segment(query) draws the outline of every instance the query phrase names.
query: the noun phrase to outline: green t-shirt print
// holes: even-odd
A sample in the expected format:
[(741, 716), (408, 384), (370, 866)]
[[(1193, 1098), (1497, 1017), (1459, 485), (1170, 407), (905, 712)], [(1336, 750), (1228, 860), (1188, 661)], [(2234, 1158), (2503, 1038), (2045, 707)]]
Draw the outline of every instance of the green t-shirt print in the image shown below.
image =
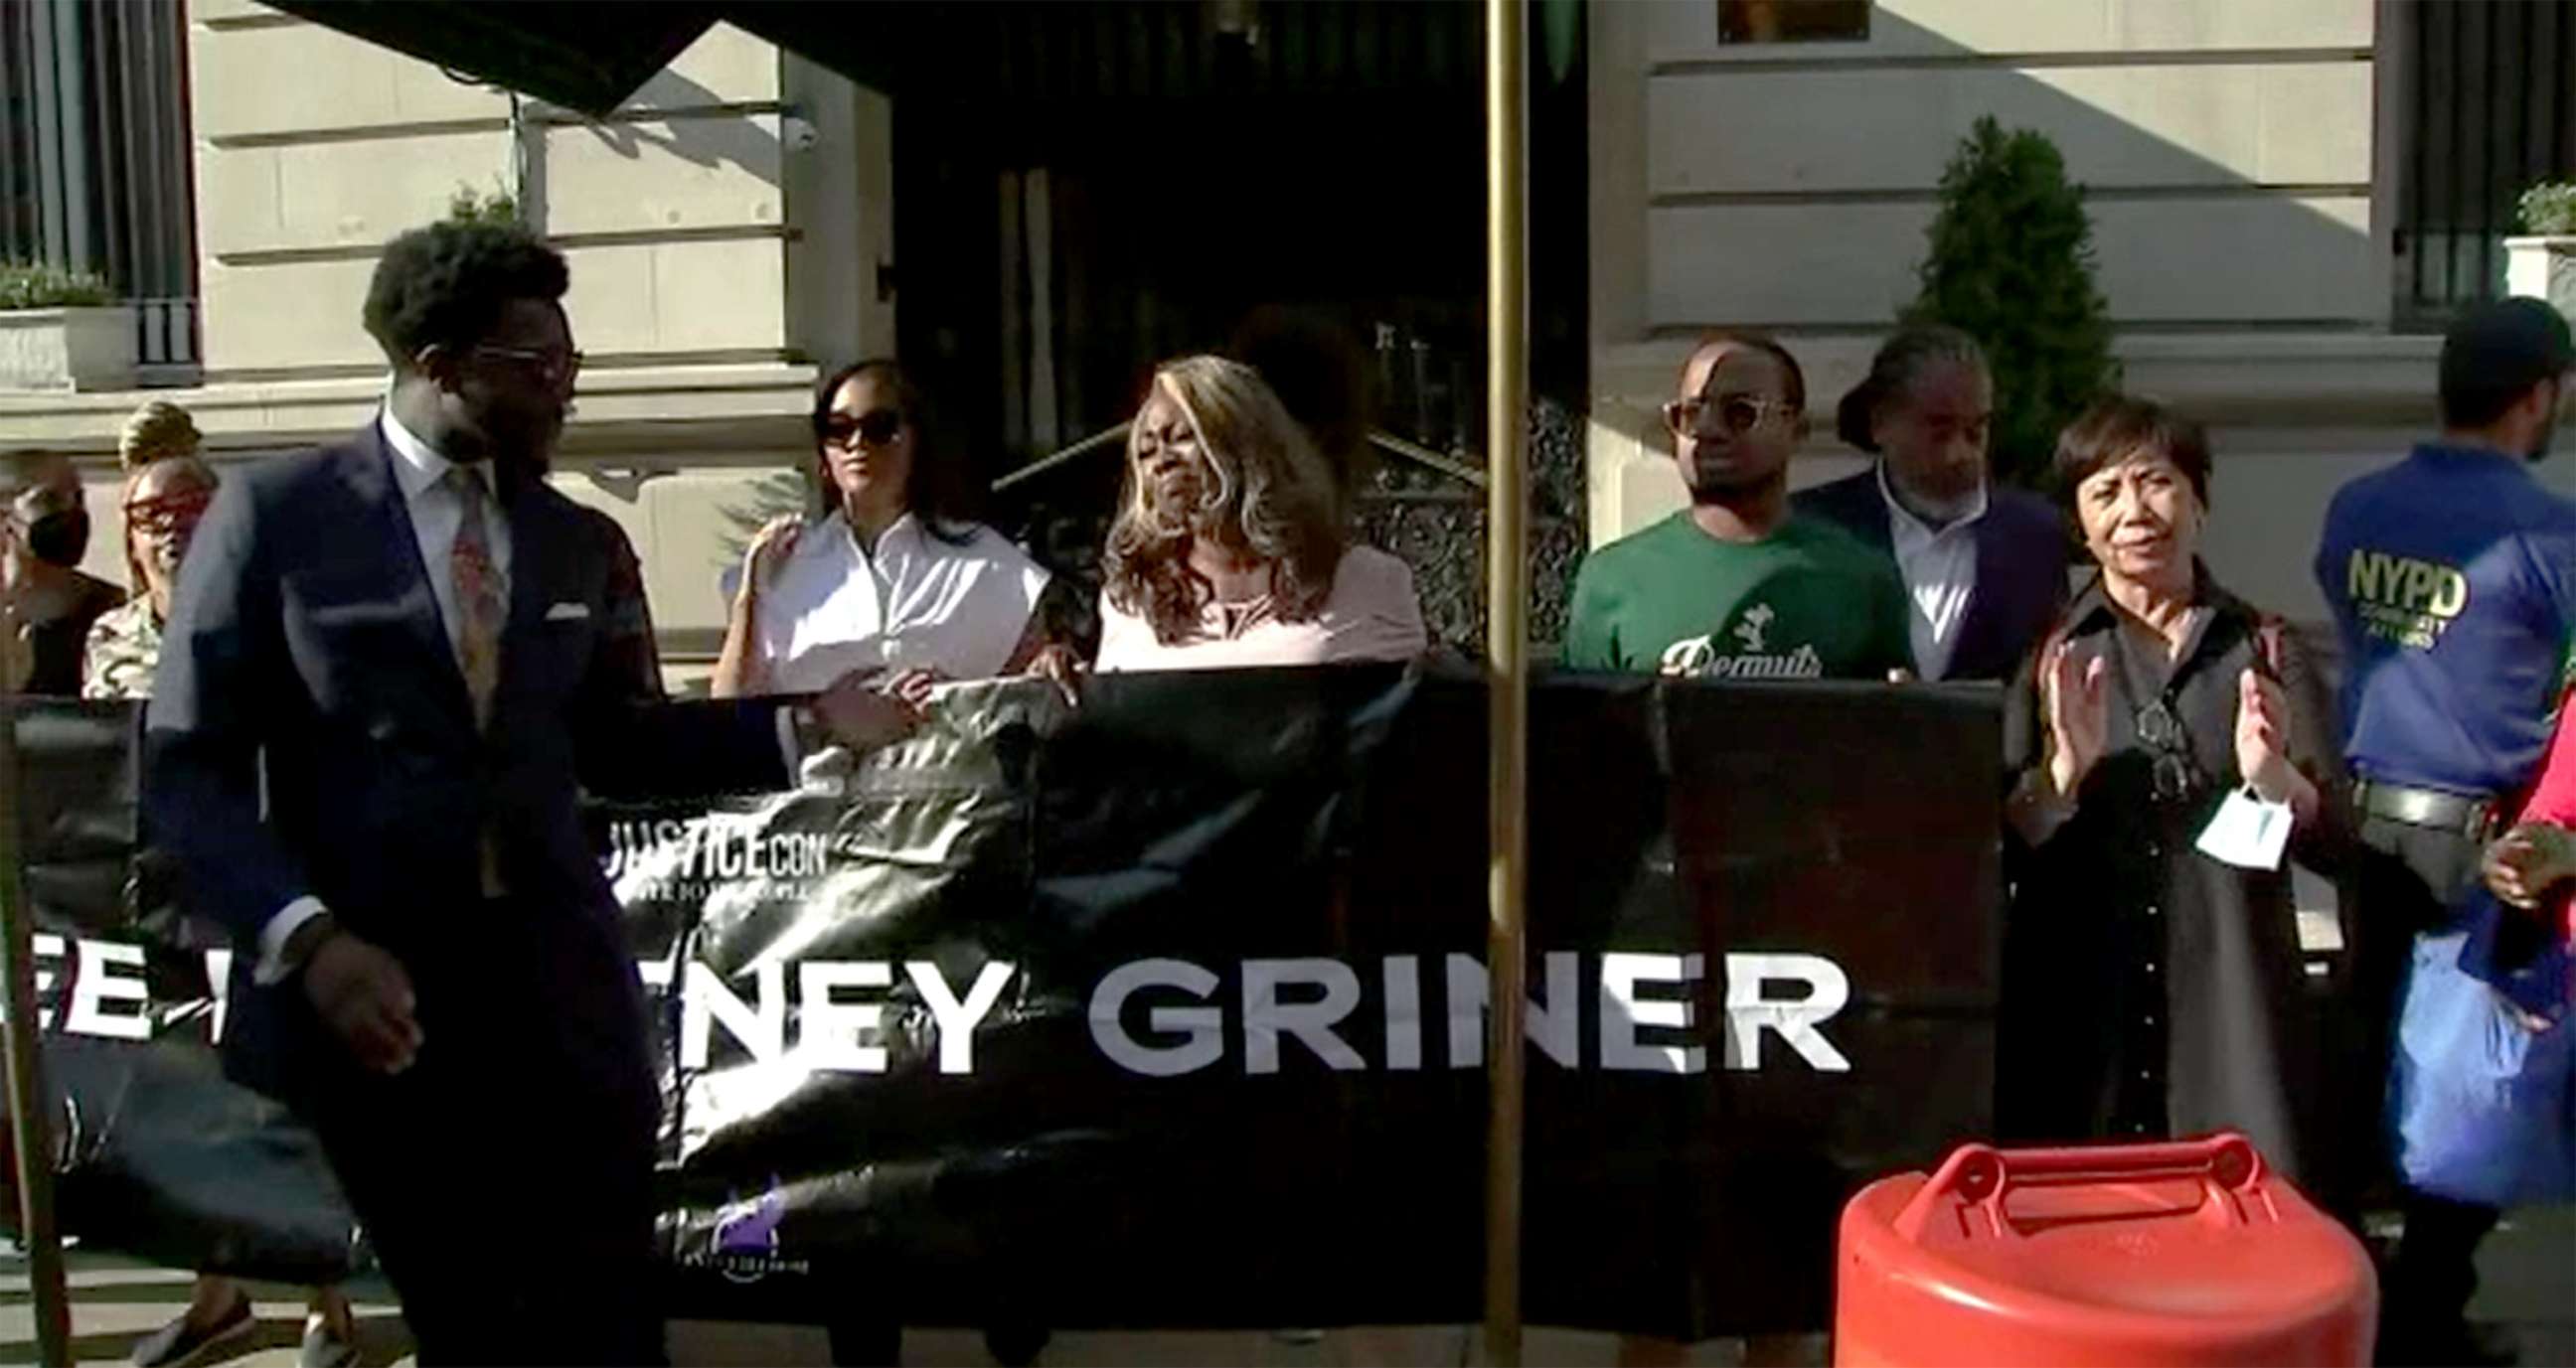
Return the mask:
[(1597, 551), (1584, 562), (1577, 576), (1563, 661), (1567, 667), (1727, 679), (1784, 680), (1831, 678), (1880, 679), (1911, 664), (1903, 589), (1891, 559), (1830, 524), (1795, 517), (1759, 543), (1726, 543), (1703, 533), (1684, 511)]

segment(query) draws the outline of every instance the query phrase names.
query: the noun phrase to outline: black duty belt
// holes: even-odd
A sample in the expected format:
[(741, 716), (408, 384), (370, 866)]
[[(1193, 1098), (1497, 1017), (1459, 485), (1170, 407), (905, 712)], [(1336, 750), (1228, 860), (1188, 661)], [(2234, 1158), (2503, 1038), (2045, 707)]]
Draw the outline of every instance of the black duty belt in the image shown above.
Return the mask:
[(2482, 840), (2491, 830), (2499, 808), (2495, 799), (2363, 780), (2355, 784), (2355, 803), (2362, 815)]

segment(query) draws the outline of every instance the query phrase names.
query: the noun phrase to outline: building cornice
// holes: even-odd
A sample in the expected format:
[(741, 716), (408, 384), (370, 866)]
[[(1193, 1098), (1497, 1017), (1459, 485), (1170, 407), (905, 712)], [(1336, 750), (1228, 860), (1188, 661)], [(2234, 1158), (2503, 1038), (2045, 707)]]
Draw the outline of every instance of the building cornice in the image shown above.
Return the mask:
[[(2420, 427), (2433, 422), (2439, 336), (2353, 332), (2248, 331), (2122, 334), (2113, 342), (2123, 390), (2164, 400), (2207, 424), (2232, 426)], [(1595, 397), (1651, 395), (1661, 398), (1693, 343), (1678, 337), (1599, 345), (1594, 352)], [(1780, 339), (1799, 357), (1808, 378), (1812, 410), (1829, 415), (1834, 402), (1863, 376), (1882, 335), (1820, 335), (1783, 332)]]
[[(683, 454), (700, 461), (735, 449), (760, 459), (804, 445), (815, 368), (808, 364), (758, 363), (594, 369), (582, 375), (560, 454), (569, 461), (643, 458)], [(322, 379), (222, 382), (187, 388), (87, 393), (0, 392), (0, 448), (49, 447), (88, 457), (112, 457), (124, 419), (141, 403), (158, 397), (186, 407), (214, 453), (277, 450), (328, 440), (360, 426), (376, 408), (385, 383), (379, 376)]]

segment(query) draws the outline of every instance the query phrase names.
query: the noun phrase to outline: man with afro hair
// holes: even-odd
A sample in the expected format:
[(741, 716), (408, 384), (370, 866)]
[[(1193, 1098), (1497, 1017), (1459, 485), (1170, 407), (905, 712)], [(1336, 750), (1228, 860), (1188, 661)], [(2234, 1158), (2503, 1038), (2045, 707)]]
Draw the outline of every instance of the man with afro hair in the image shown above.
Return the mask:
[[(244, 469), (224, 483), (182, 568), (148, 722), (149, 810), (156, 834), (183, 862), (196, 909), (228, 927), (236, 943), (225, 1050), (233, 1074), (282, 1098), (313, 1125), (401, 1301), (424, 1362), (651, 1363), (665, 1358), (654, 1300), (652, 1170), (660, 1105), (638, 978), (578, 810), (582, 790), (622, 797), (785, 787), (804, 747), (883, 745), (916, 722), (911, 705), (851, 679), (812, 697), (686, 705), (658, 702), (634, 688), (618, 557), (602, 526), (542, 480), (581, 366), (563, 306), (568, 270), (562, 256), (518, 226), (445, 222), (402, 235), (383, 251), (362, 314), (392, 369), (383, 411), (346, 440)], [(537, 1256), (546, 1277), (513, 1260), (494, 1271), (499, 1250)]]

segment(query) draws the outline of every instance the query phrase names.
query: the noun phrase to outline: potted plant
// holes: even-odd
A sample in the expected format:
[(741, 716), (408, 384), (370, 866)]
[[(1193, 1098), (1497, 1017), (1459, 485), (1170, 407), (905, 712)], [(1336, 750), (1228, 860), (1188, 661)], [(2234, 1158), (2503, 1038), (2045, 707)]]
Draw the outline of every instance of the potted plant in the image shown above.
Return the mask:
[(0, 262), (0, 390), (106, 390), (132, 387), (136, 368), (135, 323), (131, 309), (117, 304), (114, 291), (98, 276), (42, 264)]
[(1939, 209), (1927, 232), (1928, 252), (1918, 269), (1921, 293), (1900, 315), (1905, 322), (1942, 322), (1975, 336), (1991, 360), (1995, 387), (1991, 450), (1994, 472), (2005, 481), (2034, 487), (2043, 479), (2060, 429), (2117, 380), (2106, 303), (2096, 283), (2091, 224), (2082, 189), (2068, 181), (2060, 152), (2044, 135), (2029, 129), (2005, 130), (1993, 117), (1982, 117), (1958, 149), (1939, 182)]
[(2538, 184), (2525, 191), (2519, 202), (2521, 224), (2526, 236), (2507, 238), (2507, 293), (2542, 298), (2576, 323), (2576, 181)]

